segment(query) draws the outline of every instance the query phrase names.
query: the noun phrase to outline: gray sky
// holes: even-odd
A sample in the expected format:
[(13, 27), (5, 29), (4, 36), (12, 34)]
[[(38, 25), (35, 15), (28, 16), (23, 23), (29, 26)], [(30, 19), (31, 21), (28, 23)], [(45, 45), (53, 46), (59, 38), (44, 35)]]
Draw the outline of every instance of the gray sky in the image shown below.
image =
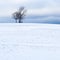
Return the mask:
[(29, 14), (36, 15), (58, 15), (56, 16), (60, 15), (60, 0), (0, 0), (0, 17), (3, 16), (12, 16), (10, 15), (20, 7), (22, 6), (26, 7), (28, 16)]

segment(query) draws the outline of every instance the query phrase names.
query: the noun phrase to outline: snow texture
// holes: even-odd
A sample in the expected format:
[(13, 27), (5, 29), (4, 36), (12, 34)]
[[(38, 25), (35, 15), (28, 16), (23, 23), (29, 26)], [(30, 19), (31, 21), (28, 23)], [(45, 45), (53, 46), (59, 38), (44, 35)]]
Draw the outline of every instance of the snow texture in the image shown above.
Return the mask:
[(23, 24), (19, 24), (13, 23), (14, 24), (8, 23), (10, 24), (6, 23), (2, 24), (4, 23), (0, 24), (0, 60), (60, 60), (60, 25), (52, 24), (30, 24), (32, 23), (28, 24), (27, 22), (27, 24), (21, 23)]

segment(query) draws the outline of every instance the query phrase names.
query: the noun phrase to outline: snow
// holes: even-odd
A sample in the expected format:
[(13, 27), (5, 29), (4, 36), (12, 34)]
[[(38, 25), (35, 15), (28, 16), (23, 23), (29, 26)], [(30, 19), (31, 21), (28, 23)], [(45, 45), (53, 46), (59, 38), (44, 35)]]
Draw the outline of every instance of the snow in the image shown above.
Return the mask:
[(36, 23), (32, 24), (33, 23), (28, 24), (27, 22), (27, 24), (25, 23), (19, 24), (17, 23), (18, 24), (14, 23), (10, 24), (12, 23), (1, 23), (0, 26), (0, 60), (60, 60), (60, 25), (52, 24), (34, 24)]

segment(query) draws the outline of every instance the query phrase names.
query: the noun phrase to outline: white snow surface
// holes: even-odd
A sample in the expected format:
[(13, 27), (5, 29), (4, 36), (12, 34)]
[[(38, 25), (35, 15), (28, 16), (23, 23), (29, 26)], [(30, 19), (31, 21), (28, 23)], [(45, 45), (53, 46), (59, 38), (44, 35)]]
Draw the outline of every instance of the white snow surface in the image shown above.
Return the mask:
[(52, 24), (37, 24), (33, 23), (35, 24), (29, 23), (31, 24), (26, 23), (28, 24), (24, 23), (18, 24), (19, 23), (15, 24), (17, 23), (10, 24), (12, 23), (4, 23), (0, 24), (0, 60), (60, 60), (60, 25)]

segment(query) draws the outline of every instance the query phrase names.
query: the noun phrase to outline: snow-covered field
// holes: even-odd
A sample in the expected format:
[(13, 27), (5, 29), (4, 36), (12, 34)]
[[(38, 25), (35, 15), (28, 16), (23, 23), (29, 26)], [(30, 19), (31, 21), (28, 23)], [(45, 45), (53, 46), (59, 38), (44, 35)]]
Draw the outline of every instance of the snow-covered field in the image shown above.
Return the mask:
[(13, 24), (9, 23), (5, 23), (3, 24), (4, 23), (0, 24), (0, 60), (60, 60), (60, 25), (52, 24), (30, 24), (32, 23), (28, 24), (29, 23), (25, 24), (27, 23), (23, 24), (25, 23), (20, 24), (12, 23)]

